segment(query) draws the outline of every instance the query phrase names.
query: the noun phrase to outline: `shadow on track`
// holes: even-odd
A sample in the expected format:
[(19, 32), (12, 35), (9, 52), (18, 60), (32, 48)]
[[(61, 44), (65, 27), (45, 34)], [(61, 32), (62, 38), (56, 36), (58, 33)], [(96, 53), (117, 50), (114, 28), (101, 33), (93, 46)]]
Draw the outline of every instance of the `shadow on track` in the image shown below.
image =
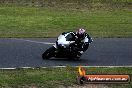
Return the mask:
[(68, 58), (52, 58), (50, 59), (44, 59), (44, 60), (58, 62), (69, 62), (74, 64), (77, 63), (84, 64), (93, 63), (91, 64), (96, 63), (100, 62), (101, 61), (90, 59), (80, 58), (79, 60)]

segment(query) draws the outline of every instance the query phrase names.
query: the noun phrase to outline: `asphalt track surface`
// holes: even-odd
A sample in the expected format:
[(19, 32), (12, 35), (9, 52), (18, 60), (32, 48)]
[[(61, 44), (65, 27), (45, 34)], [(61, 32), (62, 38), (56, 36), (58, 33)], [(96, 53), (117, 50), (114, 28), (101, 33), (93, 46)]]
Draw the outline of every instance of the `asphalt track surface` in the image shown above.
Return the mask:
[(41, 56), (42, 53), (47, 49), (52, 46), (56, 39), (55, 38), (51, 38), (31, 39), (25, 39), (7, 38), (2, 38), (4, 39), (0, 39), (0, 68), (4, 68), (29, 67), (39, 67), (58, 66), (76, 66), (80, 65), (87, 66), (132, 66), (132, 38), (110, 38), (98, 39), (100, 38), (94, 39), (94, 41), (90, 46), (88, 50), (82, 55), (81, 60), (77, 61), (71, 59), (71, 60), (64, 58), (53, 58), (49, 60), (43, 60)]

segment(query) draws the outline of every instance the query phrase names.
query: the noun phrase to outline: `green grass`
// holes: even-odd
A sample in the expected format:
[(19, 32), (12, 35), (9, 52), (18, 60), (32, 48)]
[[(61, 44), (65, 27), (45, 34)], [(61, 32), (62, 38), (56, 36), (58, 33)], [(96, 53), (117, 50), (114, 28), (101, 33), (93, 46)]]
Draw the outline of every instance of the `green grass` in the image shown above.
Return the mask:
[(34, 0), (34, 2), (29, 1), (27, 0), (23, 0), (19, 3), (18, 0), (12, 0), (15, 2), (8, 2), (7, 4), (6, 0), (5, 1), (5, 2), (0, 4), (0, 38), (21, 37), (25, 38), (29, 37), (34, 38), (41, 37), (39, 38), (48, 37), (54, 37), (58, 36), (61, 32), (68, 31), (74, 31), (78, 28), (80, 27), (84, 27), (86, 28), (88, 33), (93, 37), (129, 37), (127, 38), (132, 37), (132, 0), (81, 0), (83, 1), (77, 0), (72, 0), (74, 1), (68, 0), (64, 0), (62, 1), (56, 0), (52, 2), (48, 0), (45, 1), (41, 0)]
[[(24, 87), (30, 87), (32, 86), (40, 88), (58, 88), (59, 86), (63, 86), (67, 87), (70, 86), (77, 85), (76, 76), (77, 78), (78, 72), (78, 68), (73, 67), (59, 68), (52, 68), (48, 67), (50, 68), (41, 68), (29, 69), (25, 69), (7, 70), (0, 70), (0, 87), (4, 87), (5, 88), (9, 87), (13, 88)], [(130, 67), (122, 67), (116, 68), (96, 67), (87, 67), (89, 68), (85, 68), (87, 74), (130, 74), (132, 78), (132, 68)], [(132, 82), (129, 84), (107, 84), (107, 86), (114, 88), (131, 88), (132, 84)]]

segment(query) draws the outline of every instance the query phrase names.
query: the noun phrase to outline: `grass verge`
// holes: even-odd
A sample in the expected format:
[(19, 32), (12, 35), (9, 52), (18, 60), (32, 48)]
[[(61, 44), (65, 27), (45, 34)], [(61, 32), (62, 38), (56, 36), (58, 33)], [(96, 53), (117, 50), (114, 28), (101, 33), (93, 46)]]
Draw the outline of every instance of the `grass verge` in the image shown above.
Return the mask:
[(35, 38), (50, 37), (54, 37), (58, 36), (61, 32), (68, 31), (74, 31), (79, 27), (84, 27), (86, 28), (88, 33), (93, 37), (128, 37), (126, 38), (132, 37), (132, 0), (72, 0), (74, 1), (69, 0), (65, 0), (59, 1), (61, 0), (55, 0), (54, 2), (50, 0), (15, 0), (9, 1), (11, 0), (3, 0), (3, 3), (1, 0), (0, 5), (0, 38), (8, 38), (13, 37), (18, 38), (16, 37), (29, 38)]
[[(76, 78), (78, 74), (78, 68), (74, 67), (69, 67), (69, 66), (65, 68), (49, 68), (51, 67), (45, 68), (41, 68), (29, 69), (25, 69), (7, 70), (0, 70), (0, 87), (5, 88), (27, 88), (31, 87), (40, 88), (59, 88), (61, 86), (68, 88), (69, 86), (72, 87), (75, 85), (77, 85), (76, 82)], [(131, 78), (132, 76), (132, 68), (130, 67), (118, 67), (114, 68), (104, 67), (88, 67), (86, 68), (85, 69), (87, 74), (130, 74)], [(132, 84), (132, 82), (129, 84), (107, 84), (106, 86), (114, 88), (131, 88)], [(99, 85), (94, 84), (97, 86)], [(84, 86), (85, 88), (85, 85)]]

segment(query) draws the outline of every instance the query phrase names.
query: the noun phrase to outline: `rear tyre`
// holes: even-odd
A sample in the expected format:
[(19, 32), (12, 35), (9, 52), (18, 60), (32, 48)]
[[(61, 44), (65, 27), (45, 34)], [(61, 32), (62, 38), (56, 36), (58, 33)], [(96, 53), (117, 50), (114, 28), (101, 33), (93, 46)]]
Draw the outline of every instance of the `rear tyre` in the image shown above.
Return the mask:
[(56, 50), (54, 46), (51, 47), (45, 51), (42, 55), (42, 58), (45, 59), (49, 59), (54, 56), (54, 54), (55, 50)]

